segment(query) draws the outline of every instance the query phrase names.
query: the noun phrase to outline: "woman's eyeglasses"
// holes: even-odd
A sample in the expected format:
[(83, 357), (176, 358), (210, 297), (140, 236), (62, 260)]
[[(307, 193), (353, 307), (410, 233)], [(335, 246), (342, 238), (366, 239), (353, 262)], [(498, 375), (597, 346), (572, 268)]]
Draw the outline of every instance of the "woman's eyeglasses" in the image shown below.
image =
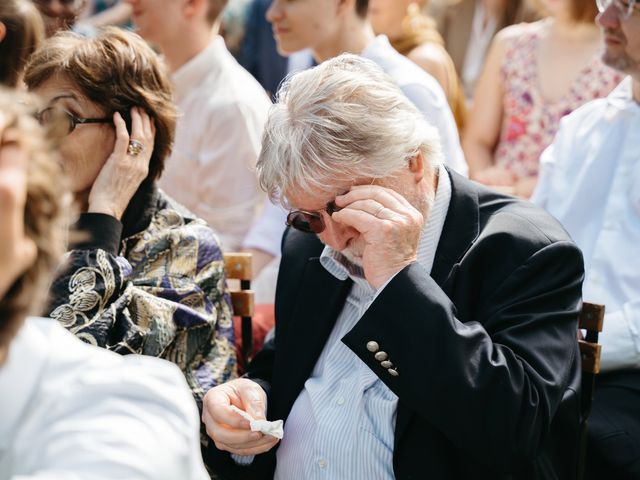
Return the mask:
[(325, 223), (320, 212), (326, 211), (329, 216), (342, 209), (336, 206), (335, 201), (330, 201), (323, 210), (317, 211), (294, 210), (290, 212), (287, 217), (287, 225), (306, 233), (313, 233), (318, 234), (325, 230)]
[(635, 9), (636, 4), (638, 4), (637, 0), (596, 0), (596, 2), (598, 9), (601, 13), (605, 11), (612, 4), (616, 7), (620, 14), (622, 19), (625, 20), (629, 19), (633, 13)]
[(37, 113), (36, 117), (42, 126), (54, 129), (62, 135), (68, 135), (74, 130), (77, 125), (90, 124), (112, 124), (114, 120), (110, 117), (96, 118), (81, 118), (66, 110), (58, 107), (49, 107)]

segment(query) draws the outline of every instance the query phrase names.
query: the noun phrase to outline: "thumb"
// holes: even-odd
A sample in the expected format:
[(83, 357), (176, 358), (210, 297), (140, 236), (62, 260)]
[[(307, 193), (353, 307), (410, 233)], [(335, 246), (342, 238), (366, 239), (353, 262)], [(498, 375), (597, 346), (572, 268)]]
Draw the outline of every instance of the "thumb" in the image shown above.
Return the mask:
[(241, 397), (245, 411), (255, 419), (259, 420), (266, 418), (266, 396), (261, 387), (253, 382), (244, 384), (240, 387), (239, 396)]

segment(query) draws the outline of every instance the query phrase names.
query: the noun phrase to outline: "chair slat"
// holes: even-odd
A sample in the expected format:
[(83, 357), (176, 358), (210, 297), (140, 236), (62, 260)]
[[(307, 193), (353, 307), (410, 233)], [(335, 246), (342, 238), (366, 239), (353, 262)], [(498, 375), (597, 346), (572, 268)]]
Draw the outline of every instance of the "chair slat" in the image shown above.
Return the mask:
[(583, 340), (579, 340), (579, 344), (582, 362), (582, 371), (593, 374), (598, 374), (600, 371), (600, 366), (601, 346), (600, 344), (588, 342)]
[(603, 323), (605, 311), (605, 306), (600, 304), (596, 304), (585, 302), (584, 301), (579, 319), (579, 328), (594, 331), (601, 332), (603, 328)]
[(247, 280), (251, 280), (253, 275), (252, 268), (252, 255), (249, 253), (225, 253), (224, 256), (226, 276), (230, 279)]
[(239, 291), (234, 291), (230, 292), (232, 301), (233, 311), (234, 316), (248, 317), (252, 317), (254, 314), (254, 292), (251, 290), (241, 290)]

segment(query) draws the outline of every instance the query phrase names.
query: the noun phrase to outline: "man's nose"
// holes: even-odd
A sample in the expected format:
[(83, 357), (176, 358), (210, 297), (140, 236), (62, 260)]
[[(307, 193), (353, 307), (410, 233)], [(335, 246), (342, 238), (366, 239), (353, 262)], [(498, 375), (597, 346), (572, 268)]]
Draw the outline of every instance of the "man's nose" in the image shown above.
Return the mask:
[(350, 240), (356, 237), (358, 233), (354, 228), (341, 224), (332, 220), (328, 214), (324, 216), (325, 229), (319, 236), (321, 241), (336, 251), (343, 251), (348, 245)]
[(615, 2), (611, 2), (605, 9), (605, 10), (599, 13), (596, 18), (596, 22), (601, 26), (605, 28), (615, 28), (619, 27), (620, 23), (620, 15), (621, 13), (619, 9), (615, 4)]
[(268, 22), (273, 23), (281, 19), (282, 15), (282, 11), (279, 0), (272, 0), (270, 5), (266, 12), (265, 17)]

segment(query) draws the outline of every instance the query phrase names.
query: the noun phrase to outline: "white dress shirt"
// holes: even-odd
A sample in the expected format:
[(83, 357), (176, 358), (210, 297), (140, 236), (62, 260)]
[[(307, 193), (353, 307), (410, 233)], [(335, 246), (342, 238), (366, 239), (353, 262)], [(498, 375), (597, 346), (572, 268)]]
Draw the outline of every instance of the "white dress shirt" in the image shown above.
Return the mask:
[(159, 182), (161, 187), (172, 197), (209, 223), (221, 238), (223, 250), (236, 250), (253, 222), (264, 197), (259, 188), (255, 172), (255, 164), (261, 148), (261, 137), (271, 103), (266, 93), (255, 79), (239, 65), (226, 48), (222, 37), (216, 36), (208, 47), (175, 72), (172, 78), (175, 89), (174, 96), (181, 116), (178, 121), (173, 152), (167, 160), (165, 170)]
[[(456, 124), (445, 95), (439, 83), (429, 74), (395, 50), (384, 35), (379, 35), (360, 55), (378, 64), (391, 78), (407, 97), (439, 132), (445, 164), (462, 175), (467, 176), (468, 168), (461, 148)], [(265, 205), (263, 211), (243, 242), (244, 248), (255, 248), (276, 255), (280, 255), (280, 241), (285, 228), (287, 212), (281, 207)]]
[[(351, 291), (310, 377), (298, 397), (285, 423), (284, 437), (278, 450), (275, 478), (279, 480), (318, 479), (346, 480), (371, 479), (381, 480), (394, 478), (393, 467), (393, 452), (398, 398), (341, 340), (357, 323), (385, 286), (375, 291), (363, 277), (362, 269), (351, 264), (339, 253), (326, 246), (319, 260), (326, 270), (340, 280), (352, 279), (354, 283)], [(430, 273), (451, 198), (451, 186), (448, 173), (440, 166), (439, 181), (435, 199), (419, 242), (417, 261)]]
[(51, 319), (32, 318), (27, 320), (10, 346), (7, 362), (0, 367), (0, 480), (193, 480), (209, 479), (203, 465), (200, 451), (198, 410), (182, 373), (175, 365), (155, 358), (133, 355), (123, 356), (83, 343)]
[(603, 331), (599, 339), (602, 346), (602, 370), (607, 371), (623, 368), (640, 368), (640, 105), (632, 97), (631, 78), (627, 77), (607, 98), (589, 102), (562, 120), (560, 129), (553, 143), (542, 155), (540, 179), (532, 200), (546, 209), (562, 223), (584, 254), (586, 275), (583, 290), (584, 301), (604, 304), (606, 310)]

